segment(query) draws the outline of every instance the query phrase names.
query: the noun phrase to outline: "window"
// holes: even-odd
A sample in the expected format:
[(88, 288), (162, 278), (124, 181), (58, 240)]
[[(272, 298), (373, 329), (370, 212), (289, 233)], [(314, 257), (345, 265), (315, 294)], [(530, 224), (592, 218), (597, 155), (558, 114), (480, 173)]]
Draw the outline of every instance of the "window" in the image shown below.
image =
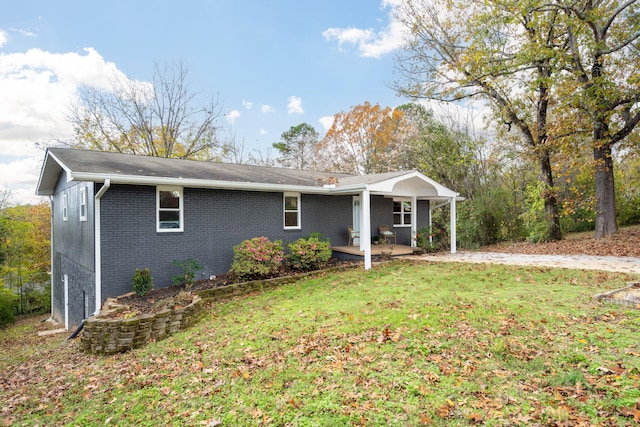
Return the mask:
[(68, 221), (68, 198), (66, 194), (63, 194), (62, 199), (62, 217), (63, 221)]
[(410, 201), (393, 201), (393, 220), (395, 226), (406, 226), (411, 225), (411, 217), (412, 207)]
[(157, 232), (179, 232), (183, 231), (183, 191), (181, 187), (157, 187)]
[(80, 211), (80, 221), (87, 221), (87, 202), (86, 187), (82, 187), (81, 189), (80, 187), (80, 205), (79, 203)]
[(300, 193), (284, 193), (284, 229), (301, 229), (300, 220)]

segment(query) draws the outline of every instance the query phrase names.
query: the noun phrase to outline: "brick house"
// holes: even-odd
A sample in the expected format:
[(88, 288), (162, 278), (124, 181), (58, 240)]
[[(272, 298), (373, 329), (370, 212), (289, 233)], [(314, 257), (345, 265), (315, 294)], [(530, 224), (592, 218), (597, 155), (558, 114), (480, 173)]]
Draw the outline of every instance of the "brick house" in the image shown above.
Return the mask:
[(386, 173), (362, 176), (255, 166), (138, 156), (126, 154), (50, 147), (45, 155), (36, 194), (50, 196), (52, 217), (52, 316), (70, 329), (92, 314), (97, 314), (106, 298), (130, 292), (134, 269), (149, 267), (152, 271), (156, 288), (171, 284), (171, 277), (180, 272), (172, 261), (196, 258), (204, 265), (202, 277), (227, 273), (233, 260), (233, 247), (246, 239), (265, 236), (272, 240), (281, 239), (284, 244), (318, 231), (335, 246), (348, 244), (347, 227), (351, 225), (361, 234), (358, 244), (367, 269), (371, 267), (371, 236), (376, 235), (380, 224), (389, 224), (395, 232), (398, 244), (413, 245), (412, 232), (430, 224), (432, 203), (449, 203), (451, 215), (451, 251), (455, 253), (455, 205), (457, 194), (416, 171)]

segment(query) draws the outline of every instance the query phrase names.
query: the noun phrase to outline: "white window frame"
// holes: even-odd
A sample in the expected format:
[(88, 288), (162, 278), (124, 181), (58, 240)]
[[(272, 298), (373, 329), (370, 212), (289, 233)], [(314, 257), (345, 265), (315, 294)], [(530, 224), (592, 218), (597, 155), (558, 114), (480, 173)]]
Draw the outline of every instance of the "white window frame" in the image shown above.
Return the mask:
[(80, 197), (79, 206), (79, 217), (80, 221), (87, 221), (87, 194), (86, 187), (81, 187), (79, 191), (79, 199)]
[[(175, 186), (156, 186), (156, 231), (160, 233), (183, 232), (184, 230), (184, 194), (183, 187)], [(175, 192), (179, 193), (179, 208), (160, 208), (160, 192)], [(160, 228), (160, 212), (179, 212), (179, 227), (173, 228)]]
[(62, 197), (62, 218), (64, 222), (68, 221), (68, 198), (67, 194), (63, 194)]
[[(283, 225), (285, 230), (301, 229), (301, 197), (300, 193), (286, 192), (288, 193), (283, 193)], [(286, 226), (286, 213), (296, 212), (297, 213), (296, 226)], [(287, 210), (286, 205), (286, 198), (296, 197), (297, 201), (297, 209), (293, 210), (291, 209)]]
[[(412, 212), (414, 208), (412, 201), (409, 199), (401, 198), (393, 199), (394, 204), (393, 205), (394, 227), (411, 227), (413, 215)], [(400, 203), (401, 210), (396, 212), (395, 208), (395, 203)], [(400, 223), (398, 224), (395, 223), (395, 215), (400, 215)], [(408, 203), (410, 206), (410, 210), (406, 211), (405, 208), (405, 203)], [(409, 223), (405, 222), (404, 219), (406, 215), (409, 215)]]

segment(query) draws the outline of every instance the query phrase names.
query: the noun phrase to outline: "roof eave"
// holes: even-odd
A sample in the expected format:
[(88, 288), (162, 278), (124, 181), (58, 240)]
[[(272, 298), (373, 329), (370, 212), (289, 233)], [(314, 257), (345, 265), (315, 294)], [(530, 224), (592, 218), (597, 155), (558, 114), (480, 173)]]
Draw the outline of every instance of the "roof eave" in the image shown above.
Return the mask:
[[(60, 173), (63, 169), (66, 173), (68, 181), (72, 171), (58, 158), (49, 150), (47, 149), (36, 187), (36, 195), (46, 196), (53, 195), (55, 191), (55, 187)], [(55, 167), (55, 171), (51, 169)]]
[(148, 185), (153, 186), (157, 185), (176, 186), (195, 188), (202, 188), (251, 191), (272, 192), (274, 191), (297, 192), (309, 194), (330, 194), (330, 189), (322, 187), (307, 186), (303, 185), (279, 184), (247, 182), (194, 179), (177, 178), (167, 177), (157, 177), (113, 174), (115, 175), (81, 172), (75, 172), (70, 175), (72, 180), (77, 181), (81, 181), (104, 182), (104, 180), (109, 179), (112, 185), (116, 184), (137, 185)]

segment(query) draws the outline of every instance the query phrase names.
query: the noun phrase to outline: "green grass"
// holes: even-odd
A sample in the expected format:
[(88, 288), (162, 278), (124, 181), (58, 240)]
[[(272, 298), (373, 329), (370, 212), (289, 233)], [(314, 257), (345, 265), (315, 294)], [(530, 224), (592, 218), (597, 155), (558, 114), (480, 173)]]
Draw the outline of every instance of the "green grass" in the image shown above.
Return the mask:
[[(491, 265), (392, 262), (368, 271), (354, 270), (328, 274), (261, 293), (212, 304), (205, 319), (190, 330), (130, 353), (105, 357), (79, 354), (77, 343), (47, 337), (42, 353), (23, 352), (31, 357), (6, 362), (0, 375), (2, 416), (7, 423), (17, 425), (120, 425), (328, 426), (487, 425), (636, 425), (633, 416), (640, 407), (640, 310), (593, 303), (592, 296), (639, 278), (616, 273)], [(0, 337), (13, 332), (1, 331)]]

